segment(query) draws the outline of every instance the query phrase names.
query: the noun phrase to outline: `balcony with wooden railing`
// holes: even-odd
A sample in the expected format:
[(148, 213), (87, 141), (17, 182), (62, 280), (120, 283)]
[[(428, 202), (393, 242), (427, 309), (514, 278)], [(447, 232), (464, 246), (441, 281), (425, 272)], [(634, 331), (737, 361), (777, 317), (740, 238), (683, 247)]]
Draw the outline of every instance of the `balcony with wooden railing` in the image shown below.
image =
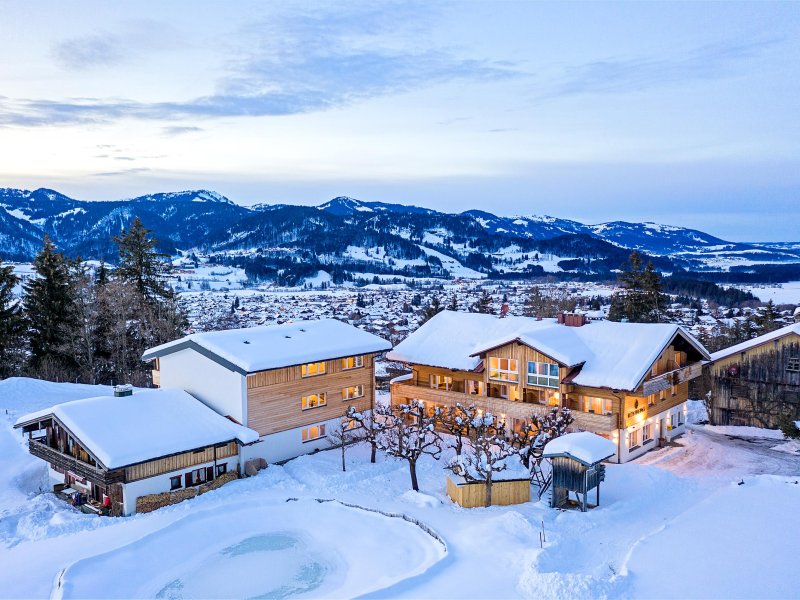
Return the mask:
[(100, 484), (108, 484), (122, 481), (124, 472), (108, 472), (100, 467), (81, 460), (71, 455), (60, 452), (58, 449), (51, 447), (32, 437), (29, 441), (29, 450), (31, 454), (40, 458), (51, 464), (71, 472), (78, 476), (86, 478), (93, 482)]
[(466, 405), (474, 404), (477, 408), (485, 412), (489, 412), (504, 419), (530, 419), (532, 414), (542, 415), (546, 414), (551, 410), (548, 406), (537, 403), (532, 403), (476, 394), (470, 394), (458, 391), (439, 389), (402, 383), (391, 384), (391, 398), (392, 404), (407, 402), (412, 399), (418, 400), (434, 406), (453, 406), (457, 404)]
[[(642, 387), (642, 395), (647, 396), (651, 395), (696, 378), (702, 376), (702, 363), (697, 363), (683, 367), (674, 368), (649, 379), (645, 381)], [(669, 366), (675, 366), (674, 364)]]

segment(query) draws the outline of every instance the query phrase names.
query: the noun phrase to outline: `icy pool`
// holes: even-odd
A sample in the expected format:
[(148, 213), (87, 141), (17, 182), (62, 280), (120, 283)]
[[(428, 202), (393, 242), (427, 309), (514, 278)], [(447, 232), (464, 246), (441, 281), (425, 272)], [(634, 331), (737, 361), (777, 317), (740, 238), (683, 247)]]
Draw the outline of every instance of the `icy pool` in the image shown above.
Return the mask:
[(323, 556), (305, 543), (299, 532), (284, 531), (253, 536), (225, 548), (173, 581), (169, 583), (156, 594), (156, 599), (181, 600), (185, 598), (202, 598), (207, 594), (206, 590), (218, 587), (217, 582), (229, 578), (231, 573), (238, 573), (246, 581), (238, 582), (236, 588), (248, 598), (267, 599), (290, 598), (316, 590), (323, 582), (327, 573), (334, 570), (332, 565), (327, 564)]
[[(303, 500), (256, 507), (236, 502), (193, 513), (121, 548), (81, 560), (68, 567), (55, 583), (53, 598), (156, 598), (166, 600), (179, 600), (191, 598), (230, 598), (271, 599), (326, 596), (351, 597), (379, 590), (421, 573), (443, 557), (445, 552), (440, 543), (414, 525), (403, 520), (331, 503)], [(382, 569), (377, 573), (374, 568), (374, 556), (381, 556)]]

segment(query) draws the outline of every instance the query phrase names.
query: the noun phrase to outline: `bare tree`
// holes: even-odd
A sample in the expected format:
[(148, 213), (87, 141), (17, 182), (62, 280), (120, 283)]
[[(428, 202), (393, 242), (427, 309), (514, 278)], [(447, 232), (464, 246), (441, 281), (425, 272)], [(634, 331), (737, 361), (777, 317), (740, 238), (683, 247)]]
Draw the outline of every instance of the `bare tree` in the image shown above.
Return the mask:
[(358, 424), (358, 428), (356, 432), (360, 439), (370, 445), (371, 449), (370, 463), (376, 463), (376, 456), (378, 448), (378, 438), (384, 429), (392, 423), (394, 416), (390, 407), (382, 404), (375, 404), (372, 410), (363, 412), (357, 411), (355, 407), (351, 406), (347, 409), (346, 416), (350, 419)]
[(378, 448), (384, 451), (389, 455), (408, 461), (412, 487), (414, 491), (419, 491), (416, 468), (419, 458), (424, 455), (428, 455), (438, 460), (442, 451), (442, 440), (435, 428), (435, 415), (426, 413), (424, 402), (413, 400), (407, 404), (400, 404), (393, 408), (391, 416), (378, 436), (377, 441)]
[(335, 428), (331, 429), (327, 435), (327, 440), (331, 447), (339, 448), (341, 452), (342, 471), (346, 472), (346, 450), (347, 446), (359, 440), (354, 428), (357, 427), (357, 422), (352, 419), (346, 414), (340, 419), (339, 423)]
[(530, 468), (530, 458), (549, 441), (565, 433), (574, 420), (569, 408), (553, 407), (550, 412), (544, 415), (533, 414), (530, 419), (524, 423), (520, 431), (514, 433), (512, 442), (519, 450), (519, 456), (525, 466)]
[(470, 426), (474, 434), (474, 439), (470, 438), (462, 453), (454, 457), (445, 468), (462, 477), (468, 482), (482, 482), (485, 486), (485, 506), (492, 506), (492, 488), (495, 474), (505, 471), (508, 467), (508, 459), (516, 455), (519, 451), (506, 439), (504, 423), (498, 422), (490, 412), (483, 415), (475, 416), (470, 422)]
[(464, 443), (464, 438), (468, 436), (470, 432), (470, 424), (478, 415), (478, 411), (474, 404), (467, 405), (466, 407), (457, 402), (455, 406), (444, 408), (436, 408), (435, 412), (436, 422), (442, 429), (453, 437), (453, 441), (447, 445), (454, 449), (457, 456), (461, 455)]

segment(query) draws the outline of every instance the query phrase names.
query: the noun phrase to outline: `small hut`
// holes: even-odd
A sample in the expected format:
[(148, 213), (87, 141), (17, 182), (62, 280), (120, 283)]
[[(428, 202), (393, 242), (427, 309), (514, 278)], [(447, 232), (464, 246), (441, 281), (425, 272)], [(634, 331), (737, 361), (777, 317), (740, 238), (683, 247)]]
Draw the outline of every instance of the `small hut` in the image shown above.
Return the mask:
[(599, 505), (599, 493), (600, 483), (605, 479), (605, 466), (600, 463), (616, 454), (616, 446), (609, 440), (590, 432), (579, 432), (562, 435), (546, 443), (542, 457), (550, 459), (552, 467), (552, 492), (551, 507), (556, 508), (566, 505), (569, 500), (569, 492), (575, 492), (582, 511), (586, 511), (588, 507), (587, 499), (589, 491), (596, 489), (596, 501), (595, 506)]

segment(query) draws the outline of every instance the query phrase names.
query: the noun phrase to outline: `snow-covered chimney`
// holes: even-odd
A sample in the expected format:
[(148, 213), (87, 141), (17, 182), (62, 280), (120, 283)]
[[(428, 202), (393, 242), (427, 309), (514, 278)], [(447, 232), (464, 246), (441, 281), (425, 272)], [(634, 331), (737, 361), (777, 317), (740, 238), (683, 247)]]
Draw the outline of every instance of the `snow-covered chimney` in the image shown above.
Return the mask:
[(563, 312), (558, 314), (557, 319), (559, 324), (561, 324), (572, 327), (581, 327), (587, 323), (587, 319), (584, 314), (566, 313)]

